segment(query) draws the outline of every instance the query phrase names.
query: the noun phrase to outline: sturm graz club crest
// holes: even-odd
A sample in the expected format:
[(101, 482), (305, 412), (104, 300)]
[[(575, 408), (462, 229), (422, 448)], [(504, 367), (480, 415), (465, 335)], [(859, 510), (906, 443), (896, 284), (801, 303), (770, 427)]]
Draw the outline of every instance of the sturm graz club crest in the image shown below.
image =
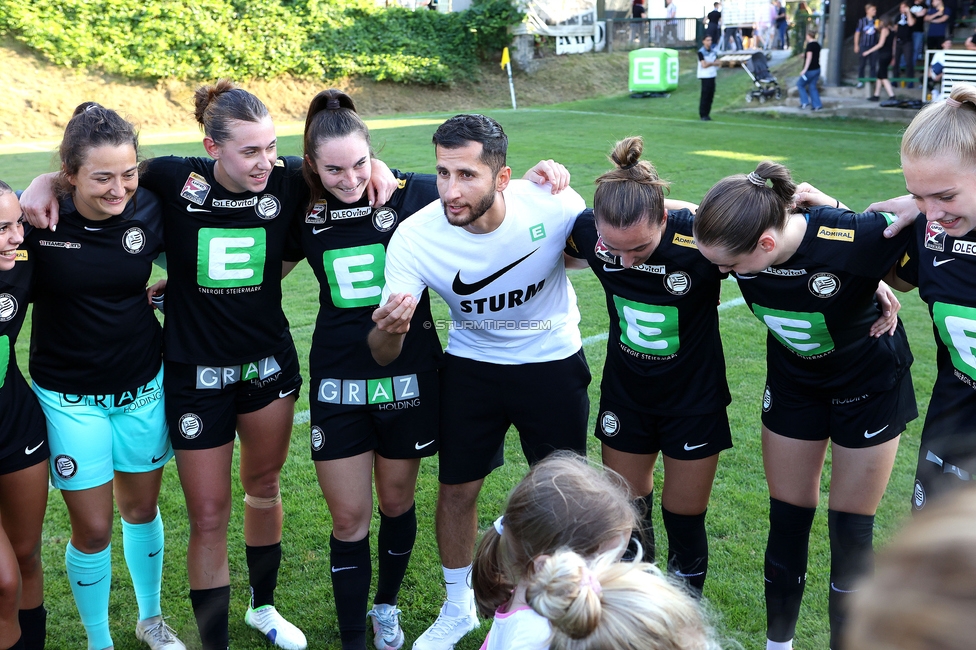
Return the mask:
[(313, 426), (311, 429), (311, 446), (314, 451), (320, 451), (324, 446), (324, 432), (319, 426)]
[(684, 295), (689, 291), (691, 284), (690, 276), (686, 273), (682, 271), (677, 271), (669, 274), (665, 277), (664, 282), (665, 288), (671, 293), (675, 295)]
[(132, 227), (125, 232), (122, 239), (123, 248), (130, 254), (137, 254), (142, 251), (145, 245), (146, 239), (145, 235), (142, 229), (138, 227)]
[(281, 212), (281, 203), (276, 197), (270, 194), (263, 195), (255, 206), (255, 211), (260, 218), (266, 220), (274, 219)]
[(374, 227), (380, 232), (387, 232), (391, 230), (396, 226), (398, 216), (394, 209), (386, 207), (382, 207), (374, 210), (372, 219)]
[(14, 296), (8, 293), (2, 293), (0, 296), (0, 322), (7, 322), (14, 318), (18, 311), (18, 303)]
[(193, 413), (187, 413), (182, 416), (179, 421), (179, 429), (182, 436), (186, 439), (191, 440), (197, 437), (202, 433), (203, 427), (202, 419), (197, 415)]
[(63, 479), (69, 479), (76, 475), (77, 469), (77, 463), (73, 458), (65, 454), (61, 454), (56, 457), (54, 461), (54, 468), (58, 475)]
[(813, 295), (819, 298), (828, 298), (834, 295), (839, 291), (841, 284), (836, 275), (829, 273), (817, 273), (812, 276), (808, 284), (809, 289)]
[(763, 412), (767, 412), (770, 410), (771, 406), (772, 399), (771, 392), (768, 386), (766, 386), (763, 396), (762, 407)]
[(612, 437), (619, 433), (621, 426), (619, 419), (616, 414), (610, 411), (606, 411), (601, 414), (600, 421), (601, 429), (606, 436)]

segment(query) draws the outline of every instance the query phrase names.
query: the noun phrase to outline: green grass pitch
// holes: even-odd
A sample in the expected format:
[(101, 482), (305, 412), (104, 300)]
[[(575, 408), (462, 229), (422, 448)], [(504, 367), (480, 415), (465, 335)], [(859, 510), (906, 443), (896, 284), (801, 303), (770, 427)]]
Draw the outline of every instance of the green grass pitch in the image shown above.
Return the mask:
[[(671, 196), (697, 202), (710, 185), (727, 174), (750, 172), (757, 161), (771, 157), (791, 167), (797, 180), (809, 181), (857, 209), (905, 191), (897, 157), (901, 126), (857, 121), (797, 119), (728, 111), (742, 104), (748, 81), (742, 73), (720, 73), (713, 123), (702, 124), (697, 117), (698, 86), (690, 59), (683, 55), (681, 86), (669, 99), (632, 100), (625, 95), (537, 109), (489, 111), (504, 126), (511, 140), (509, 161), (518, 176), (539, 158), (553, 158), (566, 164), (573, 174), (573, 186), (590, 202), (595, 177), (610, 167), (605, 157), (616, 139), (640, 133), (646, 140), (646, 156), (673, 185)], [(760, 648), (764, 642), (765, 618), (762, 596), (762, 563), (767, 525), (768, 499), (760, 458), (759, 411), (764, 375), (764, 330), (743, 305), (731, 305), (722, 311), (721, 323), (733, 400), (730, 410), (735, 448), (722, 454), (708, 515), (711, 556), (705, 595), (721, 634), (745, 648)], [(329, 578), (328, 538), (332, 525), (309, 458), (307, 418), (294, 426), (294, 443), (281, 479), (285, 510), (284, 557), (277, 595), (278, 609), (306, 632), (311, 648), (339, 647)], [(423, 463), (417, 499), (420, 533), (400, 601), (408, 646), (435, 617), (444, 595), (433, 529), (436, 492), (436, 458)], [(85, 640), (66, 581), (62, 555), (71, 530), (60, 494), (51, 492), (43, 540), (48, 618), (48, 648), (84, 648)], [(189, 647), (200, 647), (190, 606), (184, 561), (188, 527), (175, 467), (166, 470), (160, 505), (168, 532), (162, 611)], [(825, 513), (830, 472), (828, 454), (821, 507), (813, 528), (807, 589), (795, 640), (798, 650), (827, 648), (827, 598), (829, 555)], [(421, 172), (433, 172), (432, 131), (448, 114), (418, 115), (370, 121), (376, 153), (392, 167)], [(607, 317), (602, 289), (590, 271), (573, 271), (570, 276), (579, 297), (582, 333), (594, 378), (590, 390), (592, 430), (604, 358)], [(907, 515), (922, 418), (912, 422), (902, 441), (892, 479), (878, 514), (876, 541), (882, 545)], [(230, 554), (232, 589), (231, 637), (234, 648), (265, 648), (266, 642), (243, 624), (243, 614), (248, 593), (242, 534), (242, 493), (236, 484), (230, 534)], [(902, 296), (904, 317), (916, 359), (913, 377), (923, 417), (934, 377), (934, 347), (928, 314), (914, 293)], [(305, 264), (284, 281), (284, 304), (307, 376), (307, 354), (317, 307), (317, 285)], [(117, 649), (141, 648), (133, 633), (137, 610), (123, 558), (117, 523), (110, 620)], [(480, 525), (487, 528), (500, 512), (507, 492), (527, 469), (511, 434), (506, 466), (489, 477), (480, 500)], [(0, 178), (22, 188), (35, 174), (52, 169), (49, 152), (0, 155)], [(200, 142), (153, 144), (145, 154), (204, 155)], [(457, 645), (460, 650), (479, 648), (490, 621)], [(281, 137), (280, 153), (299, 154), (300, 136)], [(29, 323), (18, 343), (19, 360), (26, 373)], [(734, 282), (723, 285), (724, 302), (739, 297)], [(663, 525), (657, 521), (659, 556), (666, 545)], [(308, 410), (307, 385), (295, 409)], [(590, 457), (599, 459), (598, 444), (590, 438)], [(658, 462), (658, 494), (663, 473)]]

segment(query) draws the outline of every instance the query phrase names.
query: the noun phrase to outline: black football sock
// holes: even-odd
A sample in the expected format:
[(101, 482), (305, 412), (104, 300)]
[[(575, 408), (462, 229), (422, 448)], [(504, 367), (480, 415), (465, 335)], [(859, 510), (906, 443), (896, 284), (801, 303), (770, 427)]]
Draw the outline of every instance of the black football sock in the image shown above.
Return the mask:
[(708, 543), (705, 525), (706, 511), (696, 515), (681, 515), (673, 513), (662, 507), (662, 515), (669, 542), (668, 563), (668, 570), (686, 582), (699, 597), (706, 579), (708, 564)]
[(353, 649), (364, 650), (366, 642), (366, 607), (371, 579), (371, 563), (369, 539), (368, 535), (362, 539), (351, 543), (337, 540), (334, 535), (330, 536), (330, 553), (332, 583), (339, 630), (343, 650)]
[(380, 526), (378, 536), (378, 585), (373, 604), (382, 604), (395, 605), (407, 568), (416, 537), (417, 527), (416, 508), (414, 503), (408, 511), (396, 517), (389, 517), (380, 510)]
[(770, 527), (765, 557), (765, 595), (767, 614), (767, 638), (775, 642), (785, 642), (793, 639), (806, 579), (809, 537), (816, 508), (802, 508), (770, 497)]
[(229, 644), (229, 620), (230, 586), (199, 590), (190, 589), (190, 599), (201, 640), (202, 650), (228, 650)]
[(873, 537), (874, 516), (856, 514), (832, 510), (828, 510), (828, 524), (831, 552), (830, 586), (828, 604), (830, 624), (831, 650), (841, 650), (843, 628), (849, 596), (856, 591), (855, 584), (861, 577), (873, 573), (874, 564)]
[(24, 644), (25, 650), (43, 650), (45, 646), (47, 612), (43, 605), (29, 609), (21, 609), (18, 613), (19, 622), (22, 632), (22, 639)]
[(280, 542), (275, 544), (264, 546), (254, 546), (246, 545), (246, 560), (248, 568), (251, 591), (251, 607), (255, 609), (262, 606), (269, 605), (274, 606), (274, 593), (277, 583), (277, 578), (282, 556), (281, 546)]

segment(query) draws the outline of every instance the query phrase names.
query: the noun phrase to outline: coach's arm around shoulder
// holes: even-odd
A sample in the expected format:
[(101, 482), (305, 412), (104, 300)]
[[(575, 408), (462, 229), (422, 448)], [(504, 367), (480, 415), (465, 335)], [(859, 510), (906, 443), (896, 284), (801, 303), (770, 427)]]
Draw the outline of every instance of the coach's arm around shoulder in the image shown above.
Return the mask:
[(411, 320), (417, 306), (417, 299), (408, 293), (390, 295), (386, 303), (373, 311), (372, 319), (376, 324), (369, 334), (367, 339), (374, 360), (381, 366), (385, 366), (393, 362), (401, 352), (404, 338), (409, 329)]

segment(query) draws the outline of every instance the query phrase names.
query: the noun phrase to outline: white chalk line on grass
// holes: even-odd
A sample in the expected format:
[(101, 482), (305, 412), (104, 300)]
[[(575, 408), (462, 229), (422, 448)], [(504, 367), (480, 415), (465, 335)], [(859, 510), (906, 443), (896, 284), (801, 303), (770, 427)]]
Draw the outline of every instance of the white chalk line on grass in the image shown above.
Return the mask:
[[(787, 125), (761, 124), (745, 122), (730, 122), (729, 124), (737, 128), (749, 128), (790, 131), (794, 132), (799, 131), (817, 133), (828, 133), (869, 137), (888, 137), (901, 139), (903, 130), (900, 126), (898, 131), (893, 133), (864, 132), (860, 131), (837, 129), (802, 127)], [(596, 111), (586, 111), (562, 109), (527, 108), (525, 109), (518, 109), (517, 113), (558, 113), (629, 119), (634, 119), (692, 124), (699, 124), (699, 119), (665, 117), (644, 115), (607, 113)], [(512, 112), (511, 109), (504, 109), (493, 112)]]
[[(584, 348), (598, 342), (606, 341), (608, 338), (608, 332), (601, 333), (589, 336), (582, 339), (582, 344)], [(307, 424), (310, 420), (310, 414), (308, 409), (295, 413), (294, 420), (294, 425)], [(741, 305), (746, 303), (742, 297), (740, 297), (721, 303), (718, 308), (720, 311)]]

